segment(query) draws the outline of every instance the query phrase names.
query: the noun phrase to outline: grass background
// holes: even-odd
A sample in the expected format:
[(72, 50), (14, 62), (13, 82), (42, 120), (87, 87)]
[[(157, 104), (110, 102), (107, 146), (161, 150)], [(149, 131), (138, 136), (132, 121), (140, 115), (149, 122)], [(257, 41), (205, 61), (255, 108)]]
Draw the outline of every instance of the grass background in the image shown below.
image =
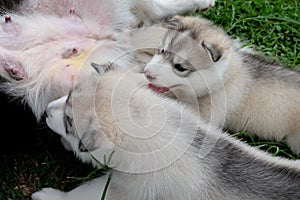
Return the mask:
[[(93, 169), (90, 165), (83, 164), (74, 157), (73, 153), (65, 151), (62, 146), (57, 135), (53, 133), (42, 123), (38, 124), (32, 123), (33, 129), (28, 129), (28, 133), (15, 133), (12, 140), (5, 141), (11, 148), (1, 150), (0, 155), (0, 199), (7, 200), (11, 199), (16, 200), (30, 199), (30, 195), (34, 192), (44, 187), (52, 187), (63, 190), (68, 190), (93, 177), (100, 175), (100, 171)], [(225, 1), (219, 0), (215, 7), (204, 13), (189, 13), (189, 15), (201, 15), (213, 21), (217, 25), (223, 28), (233, 37), (239, 37), (244, 41), (262, 54), (267, 56), (271, 56), (275, 59), (291, 68), (295, 68), (300, 65), (300, 10), (298, 0), (276, 0), (262, 1), (258, 0), (248, 1), (241, 0), (229, 1)], [(282, 156), (291, 159), (299, 159), (300, 157), (292, 154), (288, 147), (283, 144), (270, 141), (262, 141), (252, 136), (247, 130), (243, 130), (235, 135), (235, 136), (251, 145), (255, 146), (271, 153), (275, 156)], [(15, 150), (13, 150), (13, 141), (25, 134), (32, 140), (25, 142)]]

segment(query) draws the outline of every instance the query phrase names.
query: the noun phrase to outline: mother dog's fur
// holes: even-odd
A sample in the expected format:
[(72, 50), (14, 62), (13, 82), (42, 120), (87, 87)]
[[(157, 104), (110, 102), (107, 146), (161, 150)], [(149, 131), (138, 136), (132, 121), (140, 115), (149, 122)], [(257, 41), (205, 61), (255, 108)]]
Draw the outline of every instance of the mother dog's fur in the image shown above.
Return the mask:
[(202, 10), (214, 5), (215, 0), (155, 0), (151, 1), (145, 0), (64, 0), (25, 0), (12, 11), (7, 11), (1, 16), (4, 20), (0, 24), (0, 77), (5, 80), (1, 85), (2, 91), (27, 103), (37, 118), (40, 119), (50, 101), (67, 94), (72, 89), (74, 81), (84, 79), (89, 76), (85, 69), (80, 68), (83, 61), (89, 57), (91, 53), (97, 54), (98, 61), (102, 62), (115, 60), (121, 66), (139, 65), (143, 56), (135, 51), (130, 40), (146, 41), (150, 36), (154, 38), (153, 41), (160, 38), (160, 33), (154, 34), (139, 34), (144, 38), (139, 40), (137, 35), (124, 31), (143, 25), (152, 25), (155, 21), (165, 17), (190, 10)]

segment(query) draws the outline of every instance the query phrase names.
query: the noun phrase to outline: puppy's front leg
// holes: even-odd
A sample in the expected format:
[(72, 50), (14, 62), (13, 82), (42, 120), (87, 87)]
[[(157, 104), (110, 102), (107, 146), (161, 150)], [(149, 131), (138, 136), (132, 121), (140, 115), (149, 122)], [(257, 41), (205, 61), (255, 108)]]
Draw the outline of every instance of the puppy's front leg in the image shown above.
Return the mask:
[(65, 192), (58, 190), (50, 188), (45, 188), (37, 192), (33, 193), (32, 198), (32, 200), (98, 200), (101, 198), (103, 190), (107, 181), (109, 175), (105, 175), (87, 182), (72, 190), (68, 192)]
[[(153, 4), (158, 6), (159, 7), (164, 10), (170, 10), (168, 11), (172, 14), (179, 14), (183, 12), (190, 11), (197, 11), (195, 10), (201, 11), (206, 10), (214, 6), (216, 1), (217, 0), (153, 0)], [(172, 13), (173, 12), (171, 11), (176, 12), (178, 13)]]
[(199, 11), (206, 10), (214, 6), (216, 1), (217, 0), (151, 0), (153, 1), (145, 0), (134, 0), (134, 6), (133, 13), (137, 15), (139, 19), (147, 23), (150, 23), (156, 20), (158, 20), (168, 16), (172, 16), (183, 13), (189, 11), (194, 11), (198, 10)]

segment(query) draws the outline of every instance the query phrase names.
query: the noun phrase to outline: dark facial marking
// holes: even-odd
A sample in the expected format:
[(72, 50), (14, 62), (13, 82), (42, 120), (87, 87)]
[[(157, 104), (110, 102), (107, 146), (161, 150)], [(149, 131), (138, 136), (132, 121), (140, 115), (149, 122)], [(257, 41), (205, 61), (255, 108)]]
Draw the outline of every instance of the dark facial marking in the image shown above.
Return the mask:
[(69, 94), (67, 99), (66, 102), (64, 109), (64, 114), (63, 118), (65, 127), (66, 134), (70, 134), (74, 132), (73, 129), (73, 120), (68, 114), (67, 116), (66, 110), (68, 106), (71, 106), (71, 102), (68, 100), (72, 99), (70, 97), (72, 92), (69, 93), (71, 94)]
[(83, 135), (78, 144), (78, 150), (81, 152), (87, 152), (96, 150), (95, 142), (95, 138), (97, 134), (98, 133), (94, 130), (87, 130)]
[(83, 143), (81, 139), (78, 144), (78, 150), (81, 152), (90, 152), (88, 150)]
[(207, 44), (204, 40), (202, 43), (203, 48), (207, 50), (211, 56), (211, 57), (214, 63), (215, 62), (216, 62), (220, 60), (222, 56), (223, 53), (221, 49), (219, 49), (216, 45), (212, 44)]

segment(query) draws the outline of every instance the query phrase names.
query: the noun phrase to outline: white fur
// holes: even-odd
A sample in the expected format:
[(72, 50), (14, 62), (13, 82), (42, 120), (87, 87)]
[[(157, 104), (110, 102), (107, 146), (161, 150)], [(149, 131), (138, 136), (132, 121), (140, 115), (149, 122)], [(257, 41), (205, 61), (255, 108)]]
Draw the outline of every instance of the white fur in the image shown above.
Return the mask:
[[(103, 156), (115, 151), (110, 164), (115, 167), (112, 171), (112, 177), (107, 194), (107, 199), (118, 200), (137, 199), (141, 200), (164, 199), (237, 200), (272, 199), (268, 196), (276, 191), (275, 187), (284, 188), (286, 179), (291, 179), (291, 184), (299, 185), (297, 177), (291, 177), (284, 171), (300, 173), (299, 162), (273, 157), (228, 136), (203, 122), (189, 109), (177, 102), (152, 93), (151, 91), (139, 86), (140, 74), (126, 74), (115, 71), (111, 71), (98, 78), (92, 76), (88, 83), (82, 83), (74, 89), (67, 102), (65, 97), (50, 103), (47, 110), (48, 116), (47, 123), (51, 128), (66, 126), (61, 117), (62, 113), (73, 118), (74, 126), (74, 133), (66, 133), (64, 129), (54, 129), (71, 143), (73, 150), (80, 159), (85, 162), (91, 162), (96, 166), (100, 165), (91, 157), (90, 153), (100, 161), (104, 162)], [(104, 176), (86, 183), (68, 192), (63, 192), (49, 188), (43, 189), (33, 194), (33, 200), (78, 200), (82, 199), (97, 200), (101, 195), (108, 176)], [(198, 132), (207, 138), (207, 143), (201, 144), (200, 156), (198, 146), (190, 146)], [(87, 146), (92, 145), (95, 149), (90, 152), (80, 152), (78, 145), (80, 140), (87, 142)], [(222, 161), (232, 157), (232, 152), (235, 156), (234, 162), (222, 170)], [(298, 196), (298, 189), (295, 185), (290, 193), (286, 191), (278, 195), (292, 194)], [(258, 170), (260, 173), (256, 183), (252, 170)], [(262, 192), (256, 192), (254, 188), (247, 189), (257, 184)], [(207, 154), (202, 154), (201, 148), (212, 150)], [(92, 129), (92, 133), (87, 140), (86, 136)], [(237, 184), (235, 189), (229, 184)], [(236, 170), (229, 173), (231, 167)], [(241, 171), (247, 173), (234, 174)], [(242, 160), (245, 164), (239, 165)], [(276, 172), (279, 167), (280, 173)]]

